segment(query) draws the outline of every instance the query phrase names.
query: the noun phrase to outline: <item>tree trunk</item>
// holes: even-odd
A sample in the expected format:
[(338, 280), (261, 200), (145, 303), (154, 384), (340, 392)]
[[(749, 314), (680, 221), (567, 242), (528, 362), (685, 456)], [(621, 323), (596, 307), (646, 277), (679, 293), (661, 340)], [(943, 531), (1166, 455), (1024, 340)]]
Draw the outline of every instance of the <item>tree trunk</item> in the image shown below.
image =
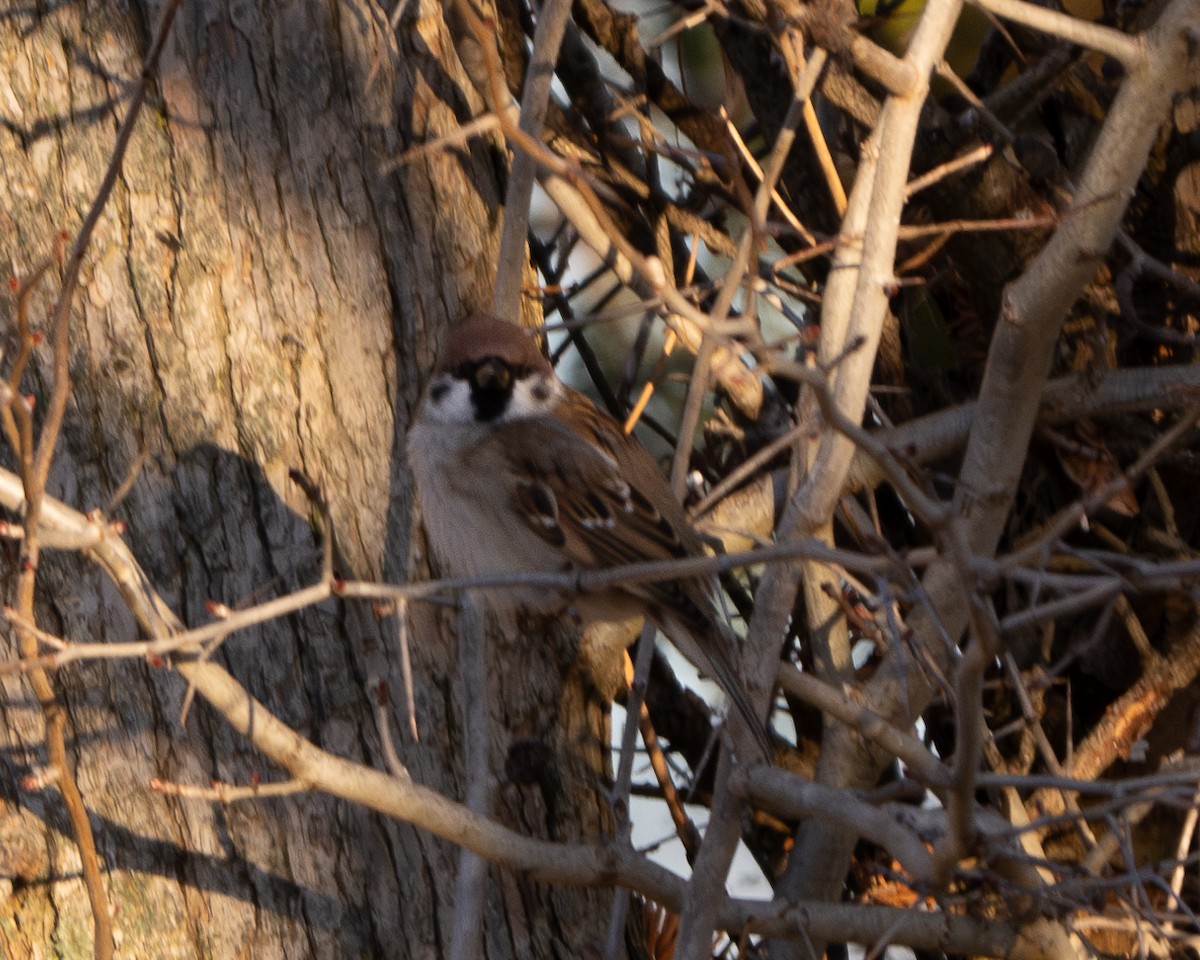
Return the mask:
[[(208, 622), (207, 602), (246, 606), (314, 581), (323, 551), (313, 509), (288, 472), (296, 468), (319, 483), (330, 503), (339, 576), (399, 582), (413, 568), (412, 498), (402, 439), (444, 325), (491, 298), (505, 157), (498, 141), (484, 137), (389, 170), (390, 158), (455, 129), (478, 108), (434, 3), (413, 4), (395, 33), (383, 8), (353, 0), (347, 3), (183, 4), (124, 166), (86, 257), (70, 333), (73, 393), (48, 492), (83, 511), (107, 506), (127, 475), (137, 472), (126, 497), (111, 509), (156, 588), (188, 626)], [(426, 833), (314, 792), (226, 805), (153, 793), (151, 778), (194, 786), (284, 779), (199, 699), (186, 710), (187, 686), (175, 671), (135, 660), (76, 664), (51, 676), (70, 718), (68, 746), (95, 831), (122, 957), (441, 957), (451, 936), (458, 850)], [(6, 261), (20, 278), (52, 251), (59, 230), (74, 236), (100, 182), (161, 7), (68, 4), (11, 11), (0, 22), (0, 229)], [(332, 603), (228, 637), (214, 656), (273, 712), (326, 750), (383, 768), (375, 695), (381, 680), (392, 694), (387, 712), (401, 759), (415, 779), (458, 798), (465, 794), (461, 695), (451, 617), (414, 604), (411, 629), (420, 742), (413, 742), (402, 714), (397, 621), (361, 602)], [(575, 665), (570, 639), (534, 638), (490, 656), (495, 815), (523, 831), (546, 837), (595, 836), (608, 816), (600, 797), (607, 712)], [(90, 956), (92, 923), (75, 844), (57, 790), (21, 787), (46, 763), (42, 712), (22, 676), (3, 676), (3, 796), (7, 825), (19, 825), (31, 856), (7, 877), (11, 890), (0, 911), (0, 943), (9, 958)], [(571, 956), (603, 937), (611, 893), (546, 888), (491, 870), (485, 907), (486, 957)], [(38, 575), (40, 627), (71, 640), (134, 640), (137, 628), (111, 584), (80, 555), (46, 553)], [(514, 742), (557, 758), (531, 783), (506, 780), (503, 765)], [(52, 352), (41, 345), (22, 389), (41, 399), (49, 389)], [(39, 330), (58, 289), (47, 280), (34, 301)], [(18, 550), (5, 547), (5, 602), (11, 602)]]

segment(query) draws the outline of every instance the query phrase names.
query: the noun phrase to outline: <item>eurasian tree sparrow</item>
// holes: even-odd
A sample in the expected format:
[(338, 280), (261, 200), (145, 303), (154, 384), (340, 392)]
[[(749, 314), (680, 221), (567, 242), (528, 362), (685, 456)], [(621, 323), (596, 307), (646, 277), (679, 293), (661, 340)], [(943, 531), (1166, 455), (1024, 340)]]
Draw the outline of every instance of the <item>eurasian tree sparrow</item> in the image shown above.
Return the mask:
[[(634, 563), (702, 556), (703, 546), (651, 455), (585, 396), (562, 383), (533, 340), (512, 323), (479, 316), (454, 326), (409, 434), (407, 448), (429, 542), (449, 573), (459, 577), (601, 569)], [(738, 641), (720, 613), (714, 577), (647, 583), (630, 582), (601, 592), (563, 596), (543, 587), (487, 590), (486, 602), (505, 618), (522, 608), (548, 613), (571, 608), (584, 621), (619, 621), (638, 615), (649, 617), (696, 667), (719, 683), (768, 757), (770, 752), (764, 726), (744, 694), (736, 661)]]

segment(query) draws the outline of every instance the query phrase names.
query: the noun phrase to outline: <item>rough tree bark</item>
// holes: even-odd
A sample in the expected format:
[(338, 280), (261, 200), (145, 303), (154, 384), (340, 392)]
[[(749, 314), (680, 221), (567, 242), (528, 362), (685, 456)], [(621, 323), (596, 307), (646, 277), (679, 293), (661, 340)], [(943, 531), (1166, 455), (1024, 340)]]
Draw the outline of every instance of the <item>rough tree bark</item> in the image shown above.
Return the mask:
[[(300, 3), (184, 4), (163, 56), (160, 74), (86, 261), (71, 331), (73, 397), (48, 492), (81, 509), (104, 508), (132, 470), (137, 476), (111, 517), (128, 523), (128, 540), (157, 588), (188, 625), (207, 621), (206, 603), (248, 604), (313, 580), (322, 547), (313, 509), (287, 474), (294, 467), (320, 483), (330, 501), (339, 575), (399, 581), (421, 549), (410, 543), (412, 500), (402, 454), (406, 425), (445, 323), (490, 301), (505, 161), (499, 142), (487, 138), (390, 170), (388, 159), (469, 119), (475, 94), (460, 74), (437, 2), (415, 3), (397, 33), (377, 3)], [(151, 778), (194, 785), (281, 777), (199, 700), (181, 714), (187, 688), (174, 670), (115, 660), (55, 674), (54, 684), (70, 715), (69, 740), (116, 913), (119, 957), (439, 957), (450, 935), (457, 850), (412, 828), (315, 794), (224, 806), (152, 793)], [(52, 251), (59, 230), (73, 234), (92, 200), (162, 4), (68, 4), (9, 8), (0, 22), (0, 248), (18, 278)], [(464, 793), (456, 646), (447, 615), (414, 605), (412, 632), (420, 742), (414, 744), (401, 717), (396, 621), (361, 603), (333, 603), (229, 639), (216, 656), (258, 699), (316, 743), (346, 758), (383, 766), (373, 690), (384, 681), (401, 757), (416, 779), (458, 797)], [(490, 695), (499, 734), (492, 766), (500, 771), (512, 739), (567, 759), (527, 782), (504, 781), (495, 792), (496, 813), (526, 833), (558, 839), (599, 828), (606, 815), (595, 774), (607, 717), (562, 639), (493, 653)], [(29, 853), (8, 874), (0, 920), (0, 950), (8, 957), (90, 956), (91, 920), (74, 843), (55, 789), (25, 790), (21, 782), (45, 764), (42, 715), (23, 678), (5, 675), (0, 699), (5, 827)], [(484, 912), (487, 957), (561, 956), (602, 935), (611, 893), (545, 888), (493, 870)], [(112, 586), (79, 556), (47, 554), (39, 574), (42, 627), (72, 639), (134, 639), (137, 629)], [(51, 354), (39, 346), (29, 382), (35, 395), (46, 387)], [(7, 544), (0, 570), (9, 597), (19, 550)], [(56, 291), (50, 280), (36, 302), (42, 318)]]
[[(959, 101), (925, 97), (962, 2), (930, 0), (902, 60), (871, 45), (846, 2), (674, 4), (671, 26), (598, 0), (221, 3), (169, 0), (121, 6), (66, 2), (0, 10), (0, 237), (15, 295), (0, 299), (0, 441), (0, 557), (0, 764), (0, 955), (110, 958), (125, 957), (460, 957), (518, 957), (620, 955), (605, 943), (615, 884), (649, 898), (680, 960), (710, 958), (715, 931), (769, 939), (735, 950), (794, 958), (843, 941), (878, 950), (888, 940), (934, 956), (1077, 957), (1084, 949), (1171, 956), (1195, 933), (1194, 821), (1195, 774), (1172, 757), (1193, 745), (1196, 647), (1197, 324), (1195, 278), (1194, 76), (1200, 0), (1107, 5), (1100, 23), (1021, 0), (971, 0), (1020, 28), (993, 38)], [(693, 514), (713, 532), (755, 531), (727, 591), (746, 624), (741, 670), (763, 701), (775, 681), (776, 770), (700, 764), (712, 727), (701, 701), (651, 685), (651, 723), (688, 771), (672, 770), (660, 789), (711, 804), (704, 831), (675, 809), (695, 870), (684, 880), (611, 837), (606, 700), (623, 680), (619, 656), (544, 629), (489, 642), (486, 666), (462, 654), (448, 608), (410, 604), (420, 738), (404, 722), (397, 614), (350, 597), (397, 595), (334, 577), (395, 583), (429, 575), (403, 463), (406, 427), (445, 324), (494, 301), (505, 317), (536, 283), (560, 319), (616, 320), (621, 285), (664, 319), (695, 360), (683, 409), (650, 425), (677, 442), (673, 476), (708, 486)], [(568, 225), (533, 229), (538, 276), (522, 275), (524, 225), (498, 254), (507, 161), (499, 134), (528, 160)], [(657, 324), (628, 324), (623, 373), (609, 386), (590, 348), (616, 327), (596, 326), (573, 345), (610, 409), (623, 415), (639, 384), (667, 386), (674, 369), (651, 343)], [(227, 632), (199, 655), (194, 633), (174, 662), (101, 659), (141, 630), (160, 638), (180, 622)], [(719, 45), (725, 100), (701, 106), (665, 66), (704, 38)], [(726, 896), (728, 865), (740, 837), (758, 854), (773, 901)], [(568, 15), (542, 149), (531, 135), (537, 91)], [(307, 584), (323, 598), (255, 630), (230, 629)], [(48, 492), (64, 503), (43, 499), (27, 433), (53, 438), (67, 409)], [(164, 56), (139, 80), (157, 23), (178, 10)], [(57, 247), (84, 243), (99, 195), (108, 196), (90, 244), (43, 277)], [(611, 268), (572, 284), (585, 245)], [(313, 479), (333, 511), (319, 510), (289, 470)], [(566, 579), (678, 574), (680, 565)], [(98, 644), (56, 653), (47, 633)], [(900, 759), (906, 779), (873, 790)], [(254, 798), (219, 804), (231, 783)], [(491, 775), (475, 776), (481, 743)]]

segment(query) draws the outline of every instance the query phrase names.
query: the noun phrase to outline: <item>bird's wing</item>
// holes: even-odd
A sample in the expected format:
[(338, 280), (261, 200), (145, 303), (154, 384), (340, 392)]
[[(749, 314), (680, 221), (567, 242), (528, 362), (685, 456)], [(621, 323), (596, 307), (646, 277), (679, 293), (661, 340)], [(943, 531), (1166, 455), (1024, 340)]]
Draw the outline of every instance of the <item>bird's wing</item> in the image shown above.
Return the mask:
[[(597, 569), (645, 561), (676, 559), (694, 554), (696, 549), (681, 510), (672, 510), (675, 500), (649, 454), (634, 441), (604, 430), (590, 430), (582, 434), (563, 422), (549, 417), (502, 426), (498, 438), (510, 463), (515, 505), (530, 529), (580, 569)], [(506, 439), (519, 428), (520, 448)], [(636, 487), (625, 479), (633, 474), (639, 478)], [(597, 409), (592, 417), (603, 417)]]
[[(679, 559), (703, 554), (702, 547), (653, 458), (641, 445), (601, 421), (605, 414), (589, 404), (572, 406), (569, 419), (548, 417), (524, 420), (501, 427), (496, 436), (507, 459), (514, 503), (526, 525), (577, 569), (591, 570), (649, 561)], [(768, 757), (770, 746), (764, 727), (745, 697), (736, 663), (737, 642), (716, 607), (713, 577), (650, 582), (630, 582), (620, 589), (645, 601), (651, 616), (693, 663), (724, 687)]]

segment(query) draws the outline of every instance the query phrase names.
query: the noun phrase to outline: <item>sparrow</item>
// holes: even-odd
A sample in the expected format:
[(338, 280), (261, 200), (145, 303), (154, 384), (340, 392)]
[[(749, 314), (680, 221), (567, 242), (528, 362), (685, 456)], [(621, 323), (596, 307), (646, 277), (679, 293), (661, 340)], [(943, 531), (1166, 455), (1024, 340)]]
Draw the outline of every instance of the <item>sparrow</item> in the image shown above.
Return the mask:
[[(457, 577), (479, 578), (520, 573), (556, 573), (599, 570), (629, 564), (704, 556), (704, 547), (651, 454), (584, 395), (562, 383), (534, 340), (513, 323), (478, 315), (453, 326), (408, 434), (407, 449), (429, 545), (448, 572)], [(624, 621), (638, 615), (649, 618), (701, 672), (715, 679), (739, 713), (765, 756), (771, 756), (765, 725), (745, 696), (736, 661), (739, 642), (721, 612), (715, 576), (648, 583), (628, 582), (616, 587), (564, 597), (558, 591), (540, 587), (495, 588), (484, 593), (486, 603), (503, 619), (522, 609), (554, 614), (569, 608), (583, 623)]]

